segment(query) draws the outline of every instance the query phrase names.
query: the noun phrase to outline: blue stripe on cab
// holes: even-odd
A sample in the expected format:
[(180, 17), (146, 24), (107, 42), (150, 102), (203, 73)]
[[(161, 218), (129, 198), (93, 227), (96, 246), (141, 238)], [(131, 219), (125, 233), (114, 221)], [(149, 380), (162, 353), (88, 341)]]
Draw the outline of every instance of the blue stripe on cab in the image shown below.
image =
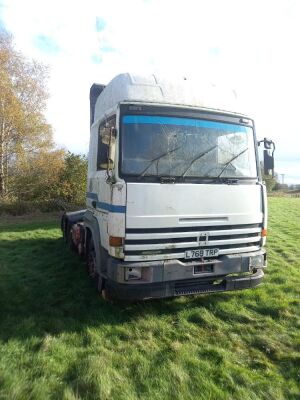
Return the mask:
[(87, 192), (87, 197), (88, 199), (96, 201), (96, 208), (107, 211), (107, 212), (118, 213), (125, 213), (126, 211), (126, 206), (116, 205), (111, 204), (99, 201), (98, 196), (96, 193), (91, 192)]
[(250, 128), (241, 125), (231, 124), (220, 122), (204, 120), (186, 118), (155, 116), (131, 115), (127, 115), (123, 117), (123, 124), (147, 124), (170, 125), (189, 126), (223, 130), (233, 132), (242, 132), (247, 133)]

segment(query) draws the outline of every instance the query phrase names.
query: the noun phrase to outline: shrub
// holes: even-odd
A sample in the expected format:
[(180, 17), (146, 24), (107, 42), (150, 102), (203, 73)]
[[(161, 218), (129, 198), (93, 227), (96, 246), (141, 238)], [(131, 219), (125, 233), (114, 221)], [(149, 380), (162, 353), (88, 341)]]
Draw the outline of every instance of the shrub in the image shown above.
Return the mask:
[(35, 213), (43, 212), (66, 211), (75, 211), (86, 207), (82, 204), (76, 204), (68, 202), (63, 201), (59, 199), (55, 199), (53, 200), (45, 200), (27, 201), (23, 201), (19, 200), (8, 202), (8, 201), (0, 203), (0, 215), (7, 214), (14, 216)]

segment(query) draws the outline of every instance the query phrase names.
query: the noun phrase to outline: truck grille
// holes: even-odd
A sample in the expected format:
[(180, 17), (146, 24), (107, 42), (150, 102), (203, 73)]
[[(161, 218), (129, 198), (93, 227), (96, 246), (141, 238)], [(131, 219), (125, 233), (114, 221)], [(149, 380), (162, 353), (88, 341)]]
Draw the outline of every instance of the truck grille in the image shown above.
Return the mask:
[(125, 257), (125, 261), (155, 260), (174, 259), (185, 259), (185, 250), (191, 250), (199, 248), (207, 249), (214, 248), (218, 248), (220, 255), (232, 254), (259, 250), (261, 237), (261, 224), (249, 224), (249, 225), (194, 227), (165, 228), (157, 229), (127, 229), (126, 233), (124, 249)]

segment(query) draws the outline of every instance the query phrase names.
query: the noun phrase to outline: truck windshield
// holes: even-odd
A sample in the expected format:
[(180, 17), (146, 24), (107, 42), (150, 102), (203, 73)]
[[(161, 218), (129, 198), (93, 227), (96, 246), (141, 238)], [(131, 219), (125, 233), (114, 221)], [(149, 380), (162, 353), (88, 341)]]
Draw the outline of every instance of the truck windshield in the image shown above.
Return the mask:
[(123, 175), (142, 177), (144, 176), (163, 177), (167, 176), (191, 178), (220, 178), (255, 178), (257, 173), (253, 133), (252, 128), (242, 125), (207, 120), (161, 116), (127, 115), (122, 117), (122, 146), (121, 171)]

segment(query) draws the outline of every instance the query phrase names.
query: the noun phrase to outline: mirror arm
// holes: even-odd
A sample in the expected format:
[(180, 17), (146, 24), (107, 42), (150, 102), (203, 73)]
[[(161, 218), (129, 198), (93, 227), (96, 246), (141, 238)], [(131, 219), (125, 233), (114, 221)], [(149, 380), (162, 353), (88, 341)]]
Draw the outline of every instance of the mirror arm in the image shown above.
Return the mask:
[(117, 183), (116, 182), (115, 176), (111, 173), (112, 170), (108, 171), (107, 172), (106, 179), (106, 183), (111, 184)]

